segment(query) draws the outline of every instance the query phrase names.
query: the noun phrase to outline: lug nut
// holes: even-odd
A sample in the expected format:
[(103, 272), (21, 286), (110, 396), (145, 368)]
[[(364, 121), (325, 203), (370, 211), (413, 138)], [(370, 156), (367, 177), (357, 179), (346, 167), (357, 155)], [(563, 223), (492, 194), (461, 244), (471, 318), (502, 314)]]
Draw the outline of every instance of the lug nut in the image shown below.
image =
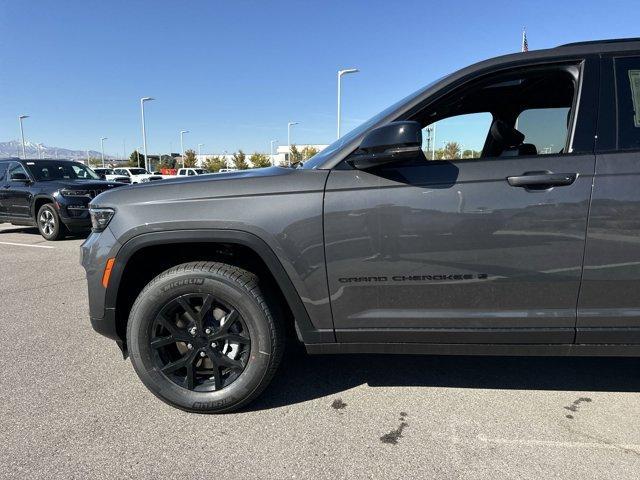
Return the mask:
[(216, 348), (217, 346), (216, 342), (212, 342), (211, 345), (211, 347)]
[(189, 331), (189, 333), (193, 336), (195, 336), (197, 332), (197, 328), (196, 327), (192, 327)]
[(205, 331), (205, 333), (208, 334), (206, 335), (211, 334), (211, 332), (212, 332), (210, 328), (206, 328)]
[(193, 349), (193, 345), (190, 343), (188, 343), (187, 346), (188, 349), (191, 350)]
[(204, 357), (203, 358), (206, 356), (205, 352), (200, 352), (200, 357)]

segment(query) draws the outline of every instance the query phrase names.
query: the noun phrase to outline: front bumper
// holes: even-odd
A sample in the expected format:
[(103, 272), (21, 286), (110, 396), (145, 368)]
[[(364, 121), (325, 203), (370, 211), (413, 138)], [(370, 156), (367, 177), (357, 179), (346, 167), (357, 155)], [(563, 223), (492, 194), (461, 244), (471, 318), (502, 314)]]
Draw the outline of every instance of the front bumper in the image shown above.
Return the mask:
[(88, 292), (90, 321), (95, 331), (116, 341), (122, 349), (123, 340), (117, 332), (117, 324), (115, 316), (115, 301), (117, 286), (111, 285), (106, 289), (102, 284), (102, 279), (106, 263), (109, 258), (115, 258), (121, 246), (107, 227), (104, 231), (97, 233), (92, 233), (81, 246), (80, 262), (86, 273)]

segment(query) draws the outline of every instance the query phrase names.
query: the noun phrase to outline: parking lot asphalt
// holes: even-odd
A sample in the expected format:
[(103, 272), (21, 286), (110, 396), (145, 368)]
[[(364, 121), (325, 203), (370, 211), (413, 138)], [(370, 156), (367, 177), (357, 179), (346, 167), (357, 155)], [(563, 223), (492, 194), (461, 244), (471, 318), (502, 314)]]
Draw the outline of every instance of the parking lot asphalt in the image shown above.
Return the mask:
[(89, 324), (84, 272), (79, 264), (79, 238), (47, 243), (32, 229), (0, 224), (0, 477), (5, 478), (239, 478), (413, 478), (486, 479), (598, 478), (637, 479), (640, 474), (640, 359), (614, 358), (561, 358), (362, 356), (288, 356), (273, 383), (257, 401), (239, 413), (216, 416), (183, 413), (162, 403), (145, 389), (114, 343), (94, 333)]

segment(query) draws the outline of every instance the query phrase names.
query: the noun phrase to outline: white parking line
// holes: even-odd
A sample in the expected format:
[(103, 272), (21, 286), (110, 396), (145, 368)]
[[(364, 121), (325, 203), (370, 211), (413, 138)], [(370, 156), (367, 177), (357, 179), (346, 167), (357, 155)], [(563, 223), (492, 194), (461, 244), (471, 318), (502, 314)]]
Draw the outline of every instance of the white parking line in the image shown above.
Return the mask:
[(41, 245), (23, 244), (19, 243), (7, 242), (0, 241), (0, 244), (16, 246), (30, 247), (39, 248), (49, 249), (53, 249), (56, 247), (50, 246)]
[(620, 444), (601, 440), (598, 442), (584, 442), (562, 441), (527, 439), (515, 439), (493, 438), (489, 438), (483, 434), (478, 434), (477, 439), (483, 443), (490, 444), (500, 444), (514, 446), (533, 446), (552, 447), (577, 448), (619, 450), (633, 453), (640, 454), (640, 445), (632, 444)]

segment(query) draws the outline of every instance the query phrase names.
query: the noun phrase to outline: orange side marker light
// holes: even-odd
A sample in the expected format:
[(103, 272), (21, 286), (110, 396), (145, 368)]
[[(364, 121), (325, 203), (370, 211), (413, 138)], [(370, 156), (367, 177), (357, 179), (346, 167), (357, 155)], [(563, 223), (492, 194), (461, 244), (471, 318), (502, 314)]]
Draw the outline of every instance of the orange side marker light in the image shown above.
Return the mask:
[(109, 258), (106, 263), (105, 268), (102, 279), (102, 284), (104, 288), (107, 288), (112, 270), (115, 260), (115, 258)]

